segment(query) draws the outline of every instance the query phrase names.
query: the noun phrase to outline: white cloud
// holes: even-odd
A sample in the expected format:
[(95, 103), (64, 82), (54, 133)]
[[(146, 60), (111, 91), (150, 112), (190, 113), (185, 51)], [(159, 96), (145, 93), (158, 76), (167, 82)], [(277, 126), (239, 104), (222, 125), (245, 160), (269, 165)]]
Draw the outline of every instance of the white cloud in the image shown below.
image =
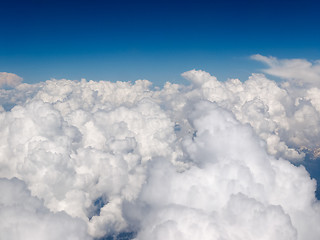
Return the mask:
[[(140, 80), (133, 83), (121, 82), (53, 80), (31, 85), (22, 83), (13, 89), (0, 89), (0, 177), (5, 178), (3, 187), (10, 193), (20, 189), (31, 202), (31, 209), (39, 209), (52, 219), (54, 228), (65, 228), (55, 222), (59, 215), (66, 226), (77, 218), (67, 234), (83, 234), (79, 239), (86, 237), (82, 230), (87, 228), (89, 235), (95, 238), (116, 234), (123, 231), (137, 231), (136, 239), (208, 239), (215, 236), (227, 239), (319, 239), (320, 233), (316, 225), (320, 220), (319, 203), (315, 198), (315, 183), (304, 168), (292, 165), (289, 161), (302, 161), (305, 155), (299, 151), (303, 147), (315, 151), (320, 145), (320, 109), (317, 94), (320, 90), (316, 85), (304, 85), (299, 91), (291, 85), (280, 85), (261, 74), (254, 74), (244, 83), (236, 79), (220, 82), (213, 76), (203, 71), (192, 70), (182, 75), (191, 81), (191, 86), (168, 83), (161, 89), (151, 90), (149, 81)], [(11, 228), (23, 226), (21, 231), (27, 229), (18, 222), (18, 211), (11, 215)], [(37, 224), (42, 215), (36, 211), (29, 211), (27, 216)], [(11, 201), (16, 198), (19, 206), (25, 204), (21, 197), (12, 194)], [(7, 201), (2, 207), (10, 212), (11, 206)], [(16, 177), (21, 180), (8, 180)]]
[(137, 235), (138, 240), (152, 239), (243, 239), (318, 239), (320, 232), (315, 225), (320, 219), (320, 212), (315, 203), (313, 192), (315, 186), (305, 169), (295, 167), (286, 161), (274, 159), (266, 154), (250, 127), (241, 124), (228, 112), (211, 103), (203, 102), (196, 105), (189, 119), (197, 132), (195, 137), (187, 136), (184, 140), (184, 145), (189, 158), (195, 165), (182, 173), (176, 172), (175, 167), (163, 159), (157, 161), (149, 167), (148, 180), (143, 189), (137, 204), (141, 207), (140, 211), (134, 210), (130, 212), (131, 221), (141, 221), (142, 231)]
[(9, 240), (16, 240), (20, 239), (29, 240), (41, 240), (46, 239), (50, 240), (63, 239), (81, 239), (86, 240), (93, 239), (87, 234), (85, 222), (81, 221), (80, 219), (72, 218), (64, 212), (53, 213), (48, 210), (38, 198), (32, 197), (25, 184), (21, 181), (17, 179), (13, 179), (9, 180), (0, 178), (0, 189), (1, 193), (0, 200), (0, 226), (1, 238)]
[(251, 56), (252, 59), (263, 62), (269, 66), (269, 68), (263, 70), (265, 73), (291, 81), (292, 81), (299, 85), (308, 84), (318, 86), (320, 86), (320, 61), (311, 62), (305, 59), (282, 59), (280, 60), (274, 57), (268, 57), (257, 54), (255, 55)]
[(23, 80), (24, 79), (13, 73), (1, 72), (0, 72), (0, 87), (7, 86), (11, 87), (15, 87), (20, 84)]

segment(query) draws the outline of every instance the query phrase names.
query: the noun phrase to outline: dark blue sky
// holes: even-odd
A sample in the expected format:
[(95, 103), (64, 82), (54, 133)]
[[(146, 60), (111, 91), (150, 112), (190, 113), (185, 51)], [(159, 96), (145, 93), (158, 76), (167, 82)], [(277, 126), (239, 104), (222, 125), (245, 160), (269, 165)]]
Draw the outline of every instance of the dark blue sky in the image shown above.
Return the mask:
[(48, 79), (52, 77), (59, 78), (79, 79), (83, 77), (88, 79), (123, 80), (135, 80), (141, 78), (146, 78), (158, 84), (166, 81), (181, 82), (180, 73), (194, 68), (206, 70), (223, 80), (229, 77), (239, 77), (244, 81), (251, 72), (258, 71), (261, 65), (248, 59), (250, 55), (258, 53), (265, 55), (271, 55), (281, 58), (304, 58), (315, 60), (320, 58), (320, 28), (319, 5), (314, 1), (187, 1), (77, 1), (42, 0), (20, 1), (10, 0), (1, 2), (0, 27), (0, 71), (16, 73), (30, 83)]

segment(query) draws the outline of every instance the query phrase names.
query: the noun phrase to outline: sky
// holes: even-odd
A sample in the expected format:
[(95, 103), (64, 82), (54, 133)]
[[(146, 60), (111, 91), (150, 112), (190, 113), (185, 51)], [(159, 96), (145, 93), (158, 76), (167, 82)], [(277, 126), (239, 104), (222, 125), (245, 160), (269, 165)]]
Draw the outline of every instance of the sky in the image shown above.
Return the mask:
[(83, 1), (64, 1), (42, 0), (14, 1), (2, 1), (0, 19), (1, 36), (0, 41), (0, 71), (16, 73), (28, 83), (34, 83), (52, 78), (107, 80), (112, 81), (134, 81), (138, 79), (147, 79), (160, 86), (167, 81), (185, 83), (180, 73), (193, 69), (200, 69), (210, 72), (222, 80), (229, 78), (239, 78), (244, 81), (253, 72), (257, 72), (264, 66), (250, 59), (250, 55), (257, 54), (282, 58), (306, 58), (312, 61), (319, 58), (319, 45), (320, 39), (318, 9), (316, 1), (209, 1)]

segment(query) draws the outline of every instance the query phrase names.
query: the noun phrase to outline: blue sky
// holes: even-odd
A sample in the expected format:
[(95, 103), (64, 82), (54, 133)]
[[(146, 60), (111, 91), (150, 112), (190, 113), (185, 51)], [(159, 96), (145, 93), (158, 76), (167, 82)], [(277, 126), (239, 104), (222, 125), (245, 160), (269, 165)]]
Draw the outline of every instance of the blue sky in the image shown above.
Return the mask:
[(20, 1), (2, 1), (0, 20), (1, 33), (0, 42), (0, 71), (15, 73), (24, 78), (25, 82), (31, 83), (54, 78), (109, 80), (132, 81), (143, 78), (160, 85), (166, 81), (183, 82), (180, 73), (194, 68), (205, 70), (223, 80), (229, 77), (238, 77), (243, 81), (253, 72), (258, 72), (263, 66), (248, 57), (253, 54), (271, 55), (281, 58), (306, 58), (310, 60), (319, 59), (320, 45), (318, 6), (315, 1), (187, 1), (64, 1), (42, 0)]

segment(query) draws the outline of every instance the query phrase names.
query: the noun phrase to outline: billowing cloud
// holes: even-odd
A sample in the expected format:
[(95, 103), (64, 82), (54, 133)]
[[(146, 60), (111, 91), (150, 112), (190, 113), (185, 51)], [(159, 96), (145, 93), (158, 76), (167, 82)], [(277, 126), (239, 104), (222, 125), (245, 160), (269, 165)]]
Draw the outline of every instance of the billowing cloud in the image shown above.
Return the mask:
[[(252, 74), (245, 83), (233, 78), (222, 83), (209, 73), (197, 69), (182, 73), (192, 84), (187, 86), (167, 82), (163, 88), (153, 90), (149, 81), (140, 79), (134, 83), (124, 82), (52, 80), (36, 84), (21, 84), (15, 88), (0, 90), (0, 166), (1, 188), (7, 193), (0, 204), (9, 218), (3, 217), (6, 239), (20, 239), (27, 234), (28, 222), (18, 219), (29, 219), (43, 230), (39, 235), (30, 230), (30, 238), (36, 239), (47, 234), (53, 239), (61, 239), (60, 234), (78, 239), (101, 238), (127, 232), (130, 237), (138, 240), (153, 239), (319, 239), (320, 233), (317, 224), (320, 220), (319, 202), (315, 197), (316, 183), (301, 164), (307, 154), (316, 158), (320, 145), (320, 110), (317, 86), (305, 84), (298, 91), (295, 85), (275, 83), (262, 74)], [(57, 228), (56, 235), (49, 232)]]
[(84, 222), (79, 219), (73, 218), (63, 212), (55, 213), (50, 212), (43, 204), (43, 202), (37, 198), (32, 196), (23, 182), (15, 178), (10, 180), (6, 179), (0, 179), (0, 189), (1, 193), (0, 200), (0, 226), (1, 238), (11, 240), (21, 239), (30, 240), (38, 240), (47, 239), (51, 240), (60, 239), (84, 239), (88, 240), (93, 239), (87, 234), (85, 222)]
[(11, 87), (15, 87), (20, 84), (23, 80), (23, 78), (22, 78), (17, 75), (13, 73), (4, 72), (0, 72), (0, 87), (6, 86)]
[[(233, 115), (214, 104), (206, 102), (199, 102), (190, 114), (190, 121), (197, 131), (195, 137), (189, 136), (183, 142), (188, 158), (194, 163), (193, 167), (181, 173), (177, 172), (173, 165), (163, 160), (159, 160), (149, 167), (148, 182), (144, 187), (138, 200), (141, 209), (129, 212), (133, 222), (137, 221), (142, 223), (141, 230), (136, 239), (258, 239), (317, 239), (320, 235), (315, 223), (320, 220), (320, 212), (314, 196), (314, 183), (304, 168), (297, 168), (285, 161), (268, 156), (250, 127), (243, 125), (236, 121)], [(294, 194), (296, 196), (295, 201), (291, 201)]]

